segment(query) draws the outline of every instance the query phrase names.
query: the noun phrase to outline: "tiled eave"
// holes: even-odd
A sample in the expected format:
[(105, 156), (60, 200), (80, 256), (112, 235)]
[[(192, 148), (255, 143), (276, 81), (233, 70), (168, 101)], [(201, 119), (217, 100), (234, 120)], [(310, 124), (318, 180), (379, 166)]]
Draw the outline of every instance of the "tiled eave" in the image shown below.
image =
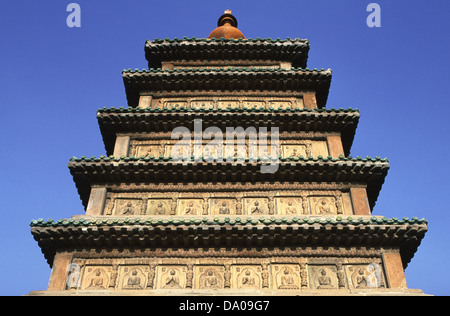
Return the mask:
[(316, 92), (317, 103), (320, 108), (325, 107), (327, 100), (331, 83), (332, 74), (331, 70), (315, 70), (295, 68), (290, 70), (237, 67), (227, 67), (223, 68), (203, 68), (168, 70), (157, 69), (139, 70), (124, 70), (122, 74), (129, 107), (137, 107), (139, 100), (141, 94), (148, 94), (153, 92), (170, 91), (192, 91), (201, 90), (224, 91), (243, 91), (247, 90), (269, 91), (273, 90), (278, 91), (312, 91)]
[(57, 251), (79, 249), (96, 249), (100, 248), (115, 249), (129, 248), (134, 249), (157, 248), (178, 248), (263, 247), (298, 247), (302, 246), (321, 247), (379, 247), (400, 249), (404, 268), (410, 262), (428, 229), (426, 220), (422, 219), (402, 220), (371, 217), (349, 218), (315, 218), (301, 217), (276, 219), (272, 218), (197, 218), (193, 219), (123, 218), (103, 218), (101, 219), (91, 219), (48, 221), (39, 220), (31, 222), (31, 233), (39, 245), (50, 265), (52, 265), (54, 256)]
[(156, 39), (153, 41), (147, 41), (145, 45), (145, 56), (148, 62), (150, 68), (160, 68), (163, 61), (186, 60), (203, 60), (207, 61), (214, 60), (263, 60), (286, 61), (292, 62), (292, 66), (306, 68), (309, 50), (310, 48), (309, 41), (304, 39), (288, 39), (284, 40), (276, 39), (223, 39), (185, 38), (183, 39)]

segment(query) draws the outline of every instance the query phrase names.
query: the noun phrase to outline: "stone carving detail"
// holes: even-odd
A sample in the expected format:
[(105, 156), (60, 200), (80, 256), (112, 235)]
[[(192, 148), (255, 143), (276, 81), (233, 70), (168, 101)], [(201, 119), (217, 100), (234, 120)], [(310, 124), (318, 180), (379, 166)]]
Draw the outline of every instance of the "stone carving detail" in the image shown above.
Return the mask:
[(115, 214), (117, 215), (130, 216), (137, 215), (141, 215), (142, 204), (142, 200), (132, 199), (116, 199), (116, 203)]
[(260, 215), (265, 215), (269, 214), (269, 199), (267, 198), (247, 198), (247, 197), (243, 199), (244, 201), (244, 214), (247, 215), (257, 216)]
[(265, 101), (260, 101), (248, 100), (244, 100), (242, 104), (244, 108), (256, 108), (258, 109), (263, 108), (267, 108), (266, 103)]
[(201, 215), (203, 210), (202, 199), (179, 199), (178, 201), (178, 205), (179, 215)]
[(171, 205), (172, 201), (171, 199), (149, 199), (148, 202), (148, 207), (147, 207), (149, 216), (150, 215), (170, 215), (172, 210), (172, 209)]
[(269, 102), (269, 107), (276, 109), (293, 109), (293, 102), (289, 101), (281, 101), (275, 100)]
[(144, 158), (153, 157), (159, 157), (164, 155), (164, 150), (162, 146), (160, 145), (149, 145), (145, 146), (136, 146), (136, 150), (130, 150), (130, 156), (141, 157), (146, 157)]
[(106, 215), (111, 215), (113, 214), (114, 206), (115, 203), (113, 199), (107, 199), (105, 204), (104, 213)]
[(301, 197), (276, 197), (275, 200), (276, 202), (277, 214), (282, 215), (291, 215), (304, 214), (303, 209), (303, 201)]
[(145, 267), (123, 266), (121, 273), (123, 274), (120, 288), (127, 290), (141, 290), (146, 288), (146, 283), (148, 279), (147, 275), (144, 272)]
[(160, 278), (159, 279), (159, 284), (158, 288), (163, 289), (184, 289), (186, 286), (186, 274), (187, 270), (185, 266), (160, 266), (159, 269)]
[(257, 289), (261, 288), (261, 266), (236, 266), (234, 268), (235, 280), (236, 284), (235, 287), (239, 289)]
[(210, 207), (212, 216), (213, 215), (236, 215), (236, 201), (235, 199), (225, 198), (212, 198), (211, 200), (210, 198), (211, 207)]
[(200, 97), (168, 98), (155, 98), (152, 103), (151, 107), (155, 108), (178, 109), (182, 107), (196, 109), (226, 109), (231, 108), (233, 109), (246, 107), (250, 109), (254, 107), (261, 108), (287, 109), (304, 108), (303, 96), (294, 97), (281, 96), (279, 97), (253, 97), (219, 96), (198, 98)]
[(348, 273), (350, 278), (349, 283), (352, 288), (358, 289), (377, 288), (384, 287), (384, 279), (380, 265), (375, 263), (370, 263), (372, 264), (362, 266), (358, 265), (348, 267)]
[[(243, 257), (237, 253), (230, 253), (224, 258), (223, 254), (216, 258), (206, 257), (195, 257), (195, 250), (189, 250), (186, 257), (173, 254), (168, 256), (165, 250), (158, 256), (141, 254), (135, 258), (122, 259), (112, 258), (75, 259), (71, 265), (79, 267), (77, 277), (76, 286), (67, 286), (66, 289), (99, 290), (134, 290), (157, 289), (165, 290), (198, 289), (206, 290), (211, 289), (256, 289), (297, 290), (301, 289), (328, 290), (349, 288), (354, 289), (366, 289), (376, 287), (386, 288), (381, 258), (365, 257), (361, 258), (351, 257), (340, 258), (336, 257), (309, 257), (281, 256), (256, 258), (253, 251), (250, 257)], [(68, 279), (74, 276), (69, 272)]]
[(188, 103), (185, 101), (167, 101), (162, 104), (164, 104), (164, 108), (171, 109), (178, 109), (182, 107), (186, 108), (188, 107)]
[(149, 266), (149, 270), (147, 286), (148, 288), (153, 289), (155, 285), (154, 284), (155, 277), (156, 273), (156, 265), (154, 264), (150, 264)]
[(93, 290), (106, 290), (109, 284), (109, 276), (105, 269), (101, 267), (87, 267), (86, 270), (86, 274), (82, 280), (86, 283), (82, 285), (82, 289)]
[(300, 267), (301, 286), (302, 288), (306, 288), (308, 287), (307, 274), (307, 265), (305, 264), (301, 264)]
[[(318, 215), (322, 216), (348, 214), (352, 214), (349, 194), (337, 190), (309, 191), (304, 191), (256, 192), (245, 192), (240, 191), (232, 192), (216, 194), (209, 192), (187, 192), (183, 194), (172, 192), (163, 194), (159, 193), (109, 193), (104, 209), (104, 215), (130, 216), (151, 215), (157, 215), (170, 216), (174, 215), (185, 216), (214, 215), (222, 216), (245, 215), (251, 216), (270, 215), (284, 215), (288, 216), (307, 215)], [(350, 210), (344, 210), (344, 197), (347, 201), (345, 205)]]
[(324, 196), (320, 197), (310, 197), (311, 207), (314, 216), (315, 215), (330, 215), (337, 214), (335, 199), (334, 197), (327, 196)]
[(281, 145), (282, 151), (282, 156), (285, 157), (293, 157), (298, 158), (301, 156), (306, 157), (304, 158), (311, 156), (312, 154), (312, 145), (310, 142), (306, 144), (296, 145)]
[(215, 102), (211, 100), (198, 100), (194, 101), (191, 101), (190, 106), (191, 104), (191, 108), (196, 109), (213, 109), (215, 104)]
[(217, 195), (206, 192), (187, 192), (183, 194), (172, 192), (163, 194), (159, 193), (109, 193), (105, 203), (104, 214), (110, 216), (169, 215), (189, 216), (210, 215), (221, 215), (225, 216), (238, 215), (258, 216), (263, 215), (285, 215), (289, 216), (304, 215), (319, 215), (324, 216), (331, 215), (352, 214), (349, 194), (337, 190), (305, 191), (253, 192), (229, 192), (226, 197), (223, 192)]
[(202, 266), (198, 268), (199, 275), (198, 280), (198, 289), (220, 289), (224, 288), (224, 266), (206, 266), (204, 267)]
[(217, 108), (219, 109), (236, 108), (240, 108), (240, 103), (239, 101), (231, 100), (222, 100), (217, 102)]
[(278, 265), (273, 268), (275, 268), (274, 283), (276, 289), (291, 290), (300, 288), (300, 284), (299, 267), (298, 265)]
[(317, 289), (338, 289), (338, 283), (337, 276), (336, 267), (330, 266), (310, 266), (311, 284), (312, 288)]
[(207, 157), (225, 157), (246, 158), (270, 155), (273, 148), (279, 150), (274, 156), (291, 157), (298, 158), (302, 156), (306, 158), (312, 156), (321, 156), (325, 157), (329, 155), (328, 147), (325, 140), (319, 139), (305, 139), (281, 140), (279, 146), (272, 147), (270, 141), (270, 135), (266, 135), (267, 143), (266, 153), (256, 144), (247, 139), (238, 141), (234, 138), (232, 144), (227, 145), (225, 137), (223, 144), (215, 144), (205, 139), (200, 143), (196, 145), (188, 142), (182, 143), (178, 140), (174, 140), (170, 139), (171, 135), (167, 135), (164, 139), (157, 138), (153, 140), (145, 139), (135, 139), (131, 140), (129, 152), (129, 156), (149, 158), (150, 157), (171, 157), (179, 156), (184, 157), (193, 155)]

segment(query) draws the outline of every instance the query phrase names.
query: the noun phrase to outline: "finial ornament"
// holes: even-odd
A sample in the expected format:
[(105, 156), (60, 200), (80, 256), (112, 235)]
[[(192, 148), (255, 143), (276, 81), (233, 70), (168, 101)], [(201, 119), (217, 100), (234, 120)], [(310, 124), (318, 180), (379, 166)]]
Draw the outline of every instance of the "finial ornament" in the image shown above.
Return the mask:
[(232, 38), (236, 39), (241, 38), (245, 39), (245, 37), (239, 29), (237, 29), (238, 23), (236, 18), (232, 14), (230, 9), (225, 10), (223, 15), (219, 18), (218, 23), (218, 27), (214, 30), (213, 30), (209, 36), (209, 38), (225, 38), (229, 39)]

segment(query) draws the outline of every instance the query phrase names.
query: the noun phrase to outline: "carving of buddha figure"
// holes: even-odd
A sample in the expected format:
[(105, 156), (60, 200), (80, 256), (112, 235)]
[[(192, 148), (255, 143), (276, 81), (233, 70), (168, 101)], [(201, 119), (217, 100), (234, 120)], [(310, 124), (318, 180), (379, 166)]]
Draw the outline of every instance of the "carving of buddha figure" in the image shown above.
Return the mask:
[(356, 288), (367, 288), (368, 286), (367, 280), (363, 269), (361, 267), (358, 271), (358, 275), (356, 277)]
[(326, 214), (332, 214), (331, 209), (326, 199), (322, 199), (318, 207), (318, 213), (319, 215)]
[(181, 288), (179, 278), (176, 274), (176, 271), (172, 269), (169, 273), (169, 276), (166, 277), (163, 288), (172, 289), (179, 289)]
[(280, 279), (280, 284), (279, 289), (297, 289), (298, 287), (295, 283), (295, 279), (289, 269), (284, 269), (283, 274)]
[(226, 214), (230, 214), (230, 211), (229, 206), (228, 208), (226, 202), (223, 202), (220, 208), (219, 209), (219, 214), (225, 215)]
[(194, 202), (190, 202), (186, 208), (185, 209), (185, 214), (187, 215), (192, 214), (190, 215), (194, 215), (196, 214), (195, 209), (193, 203)]
[(162, 202), (159, 202), (157, 205), (155, 212), (156, 215), (161, 215), (165, 214), (165, 209)]
[(129, 201), (126, 205), (125, 209), (124, 207), (123, 215), (134, 215), (134, 211), (133, 204), (130, 202)]
[(331, 279), (327, 274), (324, 268), (321, 271), (321, 275), (318, 279), (318, 283), (319, 283), (318, 289), (329, 289), (333, 288), (333, 287)]
[(209, 270), (204, 278), (203, 287), (206, 288), (219, 288), (219, 283), (217, 278), (214, 274), (214, 272), (213, 270)]
[(251, 214), (262, 214), (263, 212), (263, 210), (259, 207), (259, 203), (260, 202), (256, 201), (255, 200), (254, 205), (251, 209)]
[(295, 214), (297, 213), (296, 209), (293, 205), (292, 201), (290, 201), (289, 200), (288, 205), (286, 208), (286, 213), (289, 214)]
[(98, 289), (104, 289), (103, 282), (104, 284), (104, 280), (102, 276), (102, 272), (100, 270), (96, 270), (95, 274), (94, 275), (91, 280), (90, 285), (89, 283), (88, 290), (89, 288)]
[(128, 278), (127, 285), (128, 288), (142, 288), (141, 283), (141, 279), (138, 275), (138, 272), (135, 268), (132, 272), (130, 277)]
[(256, 282), (254, 276), (251, 275), (251, 271), (250, 270), (246, 270), (245, 274), (242, 279), (242, 286), (254, 286)]

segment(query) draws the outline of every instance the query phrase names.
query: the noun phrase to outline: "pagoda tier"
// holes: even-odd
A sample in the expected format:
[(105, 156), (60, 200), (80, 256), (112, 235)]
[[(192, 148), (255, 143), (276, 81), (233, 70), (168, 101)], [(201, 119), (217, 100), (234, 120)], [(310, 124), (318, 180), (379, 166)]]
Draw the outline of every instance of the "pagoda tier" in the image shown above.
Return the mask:
[[(341, 138), (343, 152), (332, 155), (337, 157), (342, 154), (348, 157), (360, 116), (359, 111), (355, 109), (310, 109), (302, 107), (272, 107), (260, 101), (251, 101), (257, 103), (263, 103), (264, 107), (238, 107), (241, 102), (238, 97), (231, 100), (228, 96), (220, 97), (204, 96), (200, 98), (194, 98), (180, 96), (173, 98), (155, 98), (154, 107), (140, 108), (121, 108), (99, 109), (97, 116), (107, 155), (123, 155), (128, 156), (128, 152), (113, 153), (118, 135), (132, 135), (131, 140), (138, 139), (140, 135), (162, 139), (170, 139), (170, 131), (179, 126), (184, 126), (194, 131), (194, 120), (201, 117), (203, 128), (214, 126), (224, 130), (230, 126), (240, 127), (244, 121), (249, 126), (262, 127), (279, 126), (281, 139), (307, 138), (311, 139), (318, 138), (325, 138), (331, 135), (337, 135)], [(290, 101), (279, 97), (272, 97), (274, 103), (290, 104), (291, 100), (300, 100), (302, 95), (290, 94)], [(195, 108), (197, 103), (206, 103), (204, 107)], [(222, 101), (227, 107), (222, 108), (218, 107)], [(178, 104), (178, 107), (170, 107), (170, 104)], [(227, 104), (237, 106), (233, 108)], [(186, 106), (181, 105), (184, 101)], [(212, 109), (206, 107), (211, 105)]]
[[(89, 198), (93, 187), (113, 188), (116, 183), (136, 183), (136, 189), (140, 186), (145, 188), (145, 184), (155, 184), (161, 187), (163, 191), (174, 191), (187, 190), (183, 186), (188, 183), (190, 190), (195, 191), (202, 183), (210, 185), (205, 187), (210, 191), (214, 191), (214, 186), (220, 191), (227, 191), (218, 184), (224, 184), (229, 190), (243, 191), (247, 188), (251, 188), (253, 183), (258, 183), (258, 190), (263, 191), (264, 184), (278, 183), (270, 188), (297, 189), (302, 183), (304, 188), (308, 187), (307, 183), (323, 183), (323, 188), (328, 183), (341, 183), (341, 187), (348, 191), (353, 187), (362, 187), (366, 189), (369, 206), (373, 208), (390, 165), (384, 159), (376, 158), (349, 158), (335, 159), (331, 157), (309, 158), (281, 158), (278, 164), (278, 171), (274, 173), (260, 173), (261, 164), (270, 164), (271, 160), (259, 159), (237, 162), (217, 161), (207, 161), (213, 157), (201, 157), (201, 162), (181, 163), (177, 161), (173, 161), (168, 157), (151, 157), (145, 158), (125, 157), (121, 158), (109, 157), (93, 158), (73, 158), (69, 164), (69, 168), (79, 192), (84, 206), (88, 205)], [(172, 190), (168, 189), (166, 185), (172, 185)], [(150, 215), (142, 211), (140, 215)], [(203, 215), (214, 215), (208, 212)]]
[[(427, 230), (427, 220), (418, 218), (390, 219), (381, 216), (341, 217), (285, 217), (281, 218), (271, 217), (256, 218), (252, 217), (222, 218), (201, 217), (194, 219), (185, 217), (159, 218), (131, 218), (102, 216), (100, 217), (78, 217), (68, 220), (52, 221), (36, 220), (31, 223), (33, 234), (51, 266), (59, 249), (84, 249), (107, 248), (136, 251), (136, 256), (140, 257), (146, 251), (156, 253), (155, 249), (212, 248), (235, 249), (256, 248), (258, 253), (251, 256), (270, 256), (270, 251), (263, 248), (281, 247), (287, 255), (290, 249), (322, 248), (323, 254), (346, 257), (341, 251), (346, 248), (357, 248), (362, 256), (374, 256), (381, 257), (379, 253), (374, 255), (373, 249), (384, 250), (400, 250), (403, 267), (407, 266), (421, 242)], [(370, 255), (362, 253), (366, 251), (360, 247), (372, 250)], [(316, 256), (321, 252), (316, 250)]]
[[(310, 42), (302, 39), (247, 39), (237, 28), (237, 20), (227, 10), (208, 39), (190, 38), (146, 41), (145, 56), (150, 67), (146, 70), (123, 70), (122, 75), (129, 108), (99, 108), (97, 117), (106, 152), (106, 156), (70, 158), (69, 167), (86, 213), (61, 220), (36, 220), (31, 223), (31, 231), (52, 269), (48, 291), (32, 293), (38, 295), (118, 295), (129, 294), (152, 295), (219, 294), (288, 295), (421, 294), (420, 290), (407, 289), (404, 270), (413, 257), (427, 230), (427, 220), (414, 218), (394, 219), (371, 215), (390, 167), (387, 159), (349, 156), (360, 114), (356, 109), (326, 109), (332, 74), (331, 70), (306, 69)], [(232, 129), (232, 143), (225, 142), (224, 134)], [(210, 143), (212, 132), (222, 144)], [(180, 128), (185, 131), (183, 141), (177, 138)]]
[(253, 67), (257, 66), (299, 68), (306, 68), (307, 64), (308, 53), (310, 48), (309, 41), (305, 39), (263, 39), (259, 38), (255, 39), (232, 38), (228, 39), (222, 38), (185, 38), (181, 39), (156, 39), (153, 41), (147, 41), (145, 47), (145, 54), (149, 68), (154, 68), (171, 69), (179, 67), (194, 67), (200, 64), (204, 66), (206, 60), (206, 65), (213, 66), (249, 66)]
[(179, 68), (171, 70), (158, 69), (140, 70), (124, 70), (122, 74), (129, 107), (135, 107), (140, 106), (140, 98), (150, 95), (156, 92), (195, 91), (211, 91), (217, 93), (221, 91), (258, 91), (263, 95), (270, 95), (271, 91), (297, 92), (301, 91), (314, 93), (317, 100), (317, 106), (321, 108), (325, 106), (328, 96), (331, 80), (331, 70), (304, 69), (294, 68), (288, 69), (260, 67), (231, 67), (209, 68), (203, 66), (194, 68)]

